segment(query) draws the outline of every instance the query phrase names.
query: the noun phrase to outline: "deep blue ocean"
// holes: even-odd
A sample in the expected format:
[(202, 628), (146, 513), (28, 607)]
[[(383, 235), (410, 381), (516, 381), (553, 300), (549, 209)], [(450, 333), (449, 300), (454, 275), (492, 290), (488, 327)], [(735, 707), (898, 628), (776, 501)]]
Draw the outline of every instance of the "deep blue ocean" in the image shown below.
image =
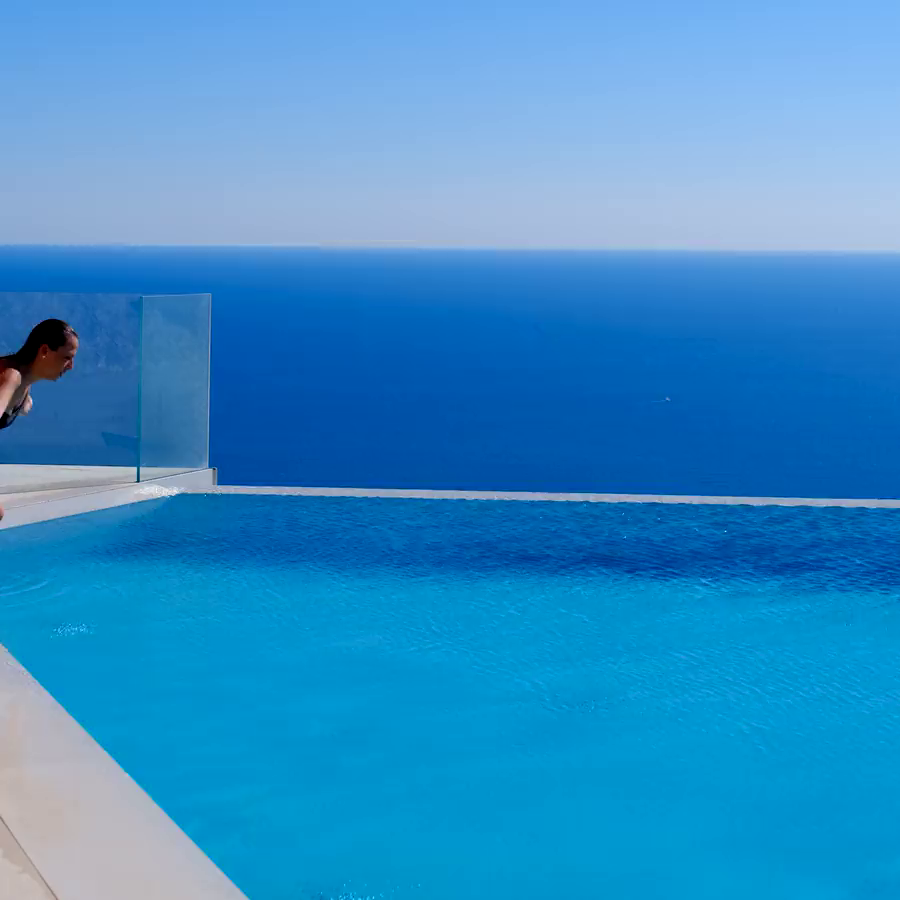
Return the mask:
[(0, 247), (0, 291), (212, 292), (213, 309), (211, 457), (223, 483), (862, 497), (899, 497), (900, 432), (900, 256), (769, 255), (285, 249), (279, 248), (41, 248)]

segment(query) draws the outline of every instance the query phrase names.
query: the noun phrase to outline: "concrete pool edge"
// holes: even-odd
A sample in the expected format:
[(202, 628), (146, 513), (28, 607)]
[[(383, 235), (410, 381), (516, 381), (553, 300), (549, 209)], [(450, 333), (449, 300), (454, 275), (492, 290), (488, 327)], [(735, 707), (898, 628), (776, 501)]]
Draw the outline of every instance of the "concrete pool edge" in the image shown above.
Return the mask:
[(0, 523), (0, 530), (62, 518), (168, 496), (183, 491), (201, 491), (213, 488), (216, 482), (215, 469), (202, 469), (138, 483), (99, 485), (4, 494), (0, 495), (0, 503), (5, 509), (5, 514)]
[(548, 492), (323, 487), (218, 485), (216, 469), (205, 469), (160, 478), (147, 482), (31, 492), (17, 495), (0, 495), (0, 504), (6, 505), (6, 515), (0, 522), (0, 530), (76, 515), (180, 493), (200, 494), (393, 499), (558, 502), (613, 504), (642, 504), (838, 508), (900, 509), (900, 498), (813, 498), (745, 496), (640, 494), (578, 492)]
[(247, 899), (157, 805), (4, 648), (0, 647), (0, 830), (0, 856), (7, 868), (14, 867), (22, 889), (9, 899), (106, 900), (243, 900)]

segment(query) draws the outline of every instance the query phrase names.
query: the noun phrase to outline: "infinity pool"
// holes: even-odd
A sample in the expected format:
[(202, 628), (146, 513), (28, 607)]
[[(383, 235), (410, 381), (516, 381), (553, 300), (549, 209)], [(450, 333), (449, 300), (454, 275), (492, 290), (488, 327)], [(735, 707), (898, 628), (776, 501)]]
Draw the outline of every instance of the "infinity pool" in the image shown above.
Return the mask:
[(900, 897), (900, 513), (886, 511), (230, 496), (183, 496), (0, 533), (0, 639), (253, 900), (407, 900), (619, 900), (857, 900)]

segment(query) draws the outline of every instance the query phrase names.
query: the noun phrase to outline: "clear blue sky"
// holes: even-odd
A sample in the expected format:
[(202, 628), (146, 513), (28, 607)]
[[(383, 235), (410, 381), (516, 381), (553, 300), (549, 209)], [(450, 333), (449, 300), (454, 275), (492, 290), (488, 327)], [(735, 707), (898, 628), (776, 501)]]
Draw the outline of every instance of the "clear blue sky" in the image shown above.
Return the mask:
[(900, 250), (900, 5), (894, 0), (755, 2), (600, 2), (328, 0), (301, 2), (31, 0), (4, 6), (0, 38), (0, 243), (259, 243), (387, 244), (468, 246)]

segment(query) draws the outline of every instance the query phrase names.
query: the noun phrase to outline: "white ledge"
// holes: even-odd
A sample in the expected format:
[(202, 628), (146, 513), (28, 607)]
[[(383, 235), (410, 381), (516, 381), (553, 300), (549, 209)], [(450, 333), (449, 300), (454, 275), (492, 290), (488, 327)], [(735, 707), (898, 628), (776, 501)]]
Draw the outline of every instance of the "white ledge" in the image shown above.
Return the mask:
[(245, 900), (244, 896), (224, 875), (109, 756), (4, 649), (0, 647), (0, 816), (7, 829), (0, 831), (0, 887), (5, 876), (18, 892), (3, 894), (4, 900), (46, 900), (47, 896), (61, 900)]
[(247, 486), (220, 485), (208, 488), (188, 488), (188, 492), (195, 493), (329, 497), (448, 500), (477, 500), (563, 502), (724, 505), (809, 507), (875, 508), (900, 509), (900, 499), (808, 498), (644, 494), (568, 493), (407, 489)]
[(160, 478), (139, 483), (120, 484), (114, 483), (98, 485), (0, 493), (0, 504), (6, 513), (0, 522), (0, 529), (36, 523), (173, 495), (184, 491), (205, 489), (215, 484), (215, 469), (204, 469)]

